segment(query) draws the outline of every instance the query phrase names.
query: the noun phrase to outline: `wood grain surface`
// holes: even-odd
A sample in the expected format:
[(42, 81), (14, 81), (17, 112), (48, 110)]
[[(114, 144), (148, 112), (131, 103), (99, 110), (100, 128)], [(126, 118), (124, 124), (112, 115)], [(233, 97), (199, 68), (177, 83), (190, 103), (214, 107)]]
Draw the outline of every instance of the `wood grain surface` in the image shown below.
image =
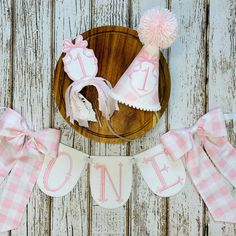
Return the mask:
[[(41, 0), (0, 0), (0, 51), (1, 55), (0, 72), (0, 106), (11, 106), (23, 114), (32, 128), (55, 127), (62, 129), (62, 142), (92, 155), (132, 155), (151, 147), (159, 142), (159, 136), (171, 128), (180, 128), (193, 125), (200, 116), (213, 107), (220, 107), (226, 112), (236, 111), (236, 95), (235, 71), (236, 65), (236, 39), (235, 35), (236, 27), (236, 4), (234, 0), (198, 0), (63, 0), (53, 0), (49, 1)], [(53, 100), (52, 95), (54, 69), (61, 53), (63, 39), (68, 38), (74, 38), (80, 33), (99, 26), (108, 25), (118, 25), (136, 29), (141, 14), (144, 10), (156, 5), (167, 7), (174, 11), (179, 23), (179, 31), (177, 40), (170, 50), (164, 50), (163, 54), (169, 64), (171, 76), (171, 95), (168, 108), (156, 126), (140, 138), (129, 143), (115, 144), (107, 144), (91, 141), (73, 130), (62, 117)], [(91, 198), (89, 186), (89, 173), (86, 169), (71, 193), (62, 198), (50, 198), (42, 194), (36, 186), (19, 229), (2, 234), (4, 236), (45, 236), (49, 235), (58, 236), (85, 236), (89, 235), (100, 236), (116, 235), (123, 236), (165, 236), (186, 235), (232, 236), (236, 235), (236, 225), (216, 222), (212, 218), (189, 178), (184, 189), (177, 195), (170, 198), (159, 198), (149, 190), (138, 170), (134, 168), (133, 184), (131, 197), (125, 206), (117, 209), (107, 210), (100, 207)], [(232, 131), (233, 125), (230, 121), (228, 125), (229, 137), (232, 144), (236, 145), (235, 135)]]
[[(65, 98), (65, 93), (72, 81), (68, 76), (64, 70), (64, 64), (62, 59), (65, 55), (64, 52), (60, 57), (56, 66), (53, 86), (54, 96), (58, 107), (63, 117), (70, 125), (73, 128), (81, 134), (88, 138), (99, 142), (110, 143), (117, 143), (138, 138), (155, 126), (160, 119), (166, 108), (169, 100), (170, 92), (170, 76), (168, 66), (165, 59), (161, 53), (160, 55), (159, 66), (159, 90), (159, 98), (161, 106), (161, 110), (156, 113), (152, 112), (142, 111), (119, 103), (119, 111), (114, 113), (109, 122), (113, 130), (119, 135), (123, 137), (123, 140), (110, 131), (106, 120), (99, 111), (98, 97), (96, 89), (94, 86), (89, 86), (84, 88), (81, 93), (91, 102), (101, 124), (100, 126), (99, 122), (89, 122), (89, 128), (81, 127), (76, 121), (73, 125), (69, 120), (69, 117), (66, 117)], [(141, 49), (142, 45), (139, 39), (136, 31), (126, 27), (118, 26), (104, 26), (102, 27), (94, 28), (82, 34), (84, 39), (88, 41), (88, 48), (93, 49), (98, 61), (98, 70), (97, 77), (101, 77), (107, 79), (111, 84), (114, 87), (122, 75), (130, 65)]]
[[(171, 95), (169, 109), (168, 128), (173, 129), (185, 127), (191, 127), (198, 119), (202, 115), (208, 110), (205, 106), (207, 100), (206, 93), (206, 82), (207, 77), (206, 73), (207, 67), (206, 43), (207, 29), (206, 21), (207, 13), (207, 2), (203, 0), (198, 1), (184, 1), (180, 4), (177, 0), (172, 3), (172, 9), (176, 14), (179, 25), (179, 37), (176, 43), (171, 49), (169, 56), (170, 71), (174, 76), (172, 82), (174, 88)], [(185, 188), (176, 196), (168, 199), (168, 233), (174, 235), (205, 235), (206, 228), (205, 221), (205, 208), (202, 200), (191, 181), (189, 177), (185, 184)]]

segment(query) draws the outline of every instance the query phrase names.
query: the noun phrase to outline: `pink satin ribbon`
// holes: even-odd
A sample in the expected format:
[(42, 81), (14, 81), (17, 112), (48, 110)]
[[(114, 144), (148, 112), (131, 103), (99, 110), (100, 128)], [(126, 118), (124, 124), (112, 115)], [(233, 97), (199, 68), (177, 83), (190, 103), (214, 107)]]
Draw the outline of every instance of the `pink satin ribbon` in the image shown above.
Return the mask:
[(229, 222), (236, 223), (236, 200), (232, 197), (230, 184), (224, 179), (224, 175), (232, 185), (236, 187), (236, 150), (227, 140), (227, 134), (224, 116), (220, 109), (215, 109), (202, 116), (194, 126), (190, 129), (172, 130), (161, 136), (161, 141), (167, 153), (175, 160), (185, 157), (186, 167), (192, 180), (207, 206), (214, 219), (217, 221)]
[(60, 131), (55, 129), (45, 129), (35, 132), (31, 131), (28, 127), (25, 119), (17, 112), (7, 107), (0, 119), (0, 185), (6, 177), (6, 181), (3, 191), (0, 195), (0, 232), (4, 232), (9, 230), (16, 229), (19, 225), (26, 207), (42, 166), (44, 157), (46, 154), (56, 158), (57, 154), (60, 136)]

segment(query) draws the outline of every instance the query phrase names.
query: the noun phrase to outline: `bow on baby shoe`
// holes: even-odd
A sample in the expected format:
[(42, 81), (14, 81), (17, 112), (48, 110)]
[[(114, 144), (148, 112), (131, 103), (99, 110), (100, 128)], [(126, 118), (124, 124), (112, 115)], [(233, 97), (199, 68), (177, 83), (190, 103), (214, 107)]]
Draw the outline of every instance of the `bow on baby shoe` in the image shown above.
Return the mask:
[(28, 127), (25, 119), (15, 111), (7, 107), (0, 119), (0, 185), (7, 176), (8, 176), (2, 193), (0, 193), (0, 232), (4, 232), (9, 230), (16, 229), (19, 225), (29, 199), (41, 169), (45, 155), (49, 155), (53, 157), (57, 157), (57, 152), (59, 144), (60, 135), (60, 131), (55, 129), (45, 129), (35, 132), (31, 131)]
[(116, 101), (109, 96), (111, 88), (111, 84), (106, 80), (100, 77), (96, 77), (98, 69), (97, 60), (92, 49), (87, 49), (88, 42), (82, 39), (84, 38), (80, 35), (76, 39), (74, 45), (70, 40), (65, 40), (63, 50), (66, 54), (63, 59), (64, 65), (64, 69), (70, 78), (74, 82), (67, 88), (65, 96), (66, 112), (67, 117), (70, 117), (70, 121), (73, 125), (76, 120), (80, 126), (88, 127), (88, 121), (97, 121), (95, 113), (90, 102), (79, 93), (85, 86), (93, 86), (97, 89), (98, 95), (99, 109), (104, 117), (109, 120), (115, 110), (118, 110), (118, 106)]
[[(161, 141), (169, 155), (175, 160), (179, 159), (184, 156), (187, 169), (198, 191), (202, 197), (212, 215), (215, 220), (220, 221), (236, 223), (236, 201), (232, 196), (230, 187), (222, 176), (219, 171), (235, 186), (235, 172), (236, 154), (235, 150), (227, 140), (227, 134), (224, 116), (220, 109), (214, 109), (209, 112), (200, 118), (196, 124), (191, 129), (172, 130), (161, 136)], [(218, 171), (214, 165), (214, 164), (218, 167)]]

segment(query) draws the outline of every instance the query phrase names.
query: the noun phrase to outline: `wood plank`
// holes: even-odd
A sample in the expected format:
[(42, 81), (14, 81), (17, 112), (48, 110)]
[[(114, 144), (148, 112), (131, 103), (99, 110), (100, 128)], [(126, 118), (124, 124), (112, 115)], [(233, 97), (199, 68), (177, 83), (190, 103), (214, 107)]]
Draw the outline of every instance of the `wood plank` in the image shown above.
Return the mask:
[(126, 0), (122, 1), (116, 0), (96, 0), (92, 1), (91, 9), (92, 19), (92, 28), (105, 25), (113, 25), (128, 26), (129, 22), (129, 2)]
[[(128, 210), (127, 206), (112, 210), (108, 210), (100, 207), (90, 198), (91, 206), (91, 235), (129, 235), (128, 228), (127, 214)], [(128, 26), (129, 17), (128, 6), (128, 0), (121, 1), (115, 0), (110, 1), (106, 0), (93, 0), (92, 3), (91, 13), (92, 15), (92, 27), (96, 27), (104, 25), (115, 25)], [(125, 156), (127, 151), (126, 144), (122, 144), (114, 145), (97, 143), (91, 140), (91, 155), (120, 155)]]
[[(12, 29), (12, 23), (13, 19), (12, 10), (12, 1), (10, 0), (4, 0), (0, 2), (0, 28), (5, 30), (0, 30), (0, 54), (2, 55), (2, 59), (0, 65), (0, 79), (1, 77), (0, 86), (0, 107), (2, 107), (7, 106), (5, 107), (11, 106), (12, 100), (12, 52), (13, 54), (12, 47), (12, 42), (13, 38)], [(0, 185), (0, 194), (4, 188), (5, 182)], [(0, 233), (1, 236), (6, 236), (10, 235), (10, 232), (6, 232), (4, 233)]]
[(0, 76), (1, 80), (0, 87), (0, 105), (1, 107), (6, 106), (10, 106), (12, 101), (12, 42), (13, 38), (12, 31), (12, 23), (13, 19), (12, 12), (12, 1), (10, 0), (4, 0), (0, 2), (0, 28), (5, 30), (0, 30), (0, 54), (2, 55), (2, 59), (0, 65)]
[[(135, 166), (133, 174), (134, 174), (133, 181), (133, 188), (132, 195), (130, 199), (129, 211), (130, 213), (129, 217), (130, 219), (130, 235), (166, 235), (167, 229), (166, 218), (167, 214), (166, 209), (166, 198), (161, 198), (152, 193), (143, 179), (137, 167)], [(130, 147), (130, 154), (133, 155), (141, 152), (158, 144), (159, 142), (159, 135), (165, 133), (166, 129), (167, 116), (167, 112), (165, 112), (156, 127), (146, 134), (141, 138), (135, 141), (131, 142)], [(147, 10), (153, 7), (165, 7), (168, 5), (166, 0), (157, 0), (139, 1), (133, 0), (131, 3), (131, 17), (130, 15), (131, 23), (130, 27), (136, 28), (139, 23), (140, 16)], [(167, 59), (167, 50), (162, 51)]]
[[(51, 226), (51, 235), (89, 235), (89, 206), (88, 208), (89, 190), (88, 181), (87, 177), (88, 173), (86, 168), (74, 189), (67, 196), (59, 198), (52, 198), (52, 204), (51, 202), (52, 211), (51, 215), (52, 219)], [(59, 57), (62, 51), (63, 43), (64, 39), (72, 39), (89, 28), (90, 26), (90, 2), (85, 0), (64, 1), (56, 0), (54, 7), (53, 30), (54, 34), (53, 45), (53, 58), (54, 68)], [(62, 132), (62, 138), (61, 142), (87, 153), (89, 152), (89, 140), (74, 132), (61, 116), (53, 100), (54, 113), (53, 118), (55, 127), (59, 127)]]
[[(14, 46), (13, 71), (14, 77), (13, 90), (13, 108), (20, 112), (25, 116), (30, 128), (37, 129), (50, 126), (51, 114), (50, 110), (51, 98), (51, 65), (50, 48), (51, 6), (49, 1), (18, 0), (20, 1), (14, 1)], [(39, 191), (38, 187), (35, 187), (27, 209), (25, 217), (19, 229), (12, 232), (12, 235), (47, 235), (50, 229), (49, 206), (49, 198)]]
[[(211, 1), (209, 8), (210, 13), (209, 16), (209, 62), (208, 103), (209, 109), (217, 107), (221, 107), (226, 112), (230, 112), (235, 111), (236, 83), (235, 85), (236, 63), (235, 51), (236, 45), (235, 35), (236, 33), (236, 25), (235, 21), (236, 15), (235, 11), (236, 7), (236, 2), (232, 0), (226, 1)], [(207, 212), (206, 224), (208, 225), (208, 235), (215, 235), (219, 236), (224, 235), (235, 235), (236, 228), (234, 224), (215, 222), (209, 212)], [(230, 137), (232, 133), (232, 126), (228, 130)], [(231, 142), (235, 145), (236, 143)]]
[[(205, 94), (206, 69), (206, 28), (207, 0), (193, 1), (179, 1), (172, 1), (170, 8), (176, 15), (179, 25), (179, 29), (178, 38), (175, 44), (171, 48), (169, 58), (172, 80), (172, 94), (169, 109), (169, 118), (168, 127), (171, 129), (189, 127), (193, 125), (201, 115), (205, 114), (205, 103), (206, 99)], [(188, 178), (184, 188), (178, 195), (169, 198), (168, 207), (168, 234), (173, 235), (203, 235), (204, 231), (204, 209), (202, 200), (191, 182), (190, 178)]]

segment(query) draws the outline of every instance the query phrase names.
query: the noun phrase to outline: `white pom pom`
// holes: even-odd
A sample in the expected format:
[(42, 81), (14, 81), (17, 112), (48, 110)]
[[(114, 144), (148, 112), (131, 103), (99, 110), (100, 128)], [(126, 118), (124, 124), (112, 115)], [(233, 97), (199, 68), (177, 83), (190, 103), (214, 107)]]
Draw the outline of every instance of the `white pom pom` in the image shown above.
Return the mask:
[(171, 13), (168, 9), (164, 9), (154, 8), (153, 9), (146, 11), (142, 17), (141, 18), (140, 23), (138, 29), (139, 38), (144, 45), (150, 45), (156, 47), (163, 48), (167, 48), (175, 41), (177, 34), (177, 21), (173, 13)]

